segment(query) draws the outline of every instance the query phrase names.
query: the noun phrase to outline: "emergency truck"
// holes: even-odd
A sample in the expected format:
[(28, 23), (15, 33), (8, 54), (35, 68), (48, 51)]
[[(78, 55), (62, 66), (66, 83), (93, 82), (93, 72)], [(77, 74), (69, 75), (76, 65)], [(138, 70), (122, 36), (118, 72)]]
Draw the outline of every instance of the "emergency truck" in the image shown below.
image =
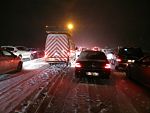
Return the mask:
[(47, 35), (45, 47), (45, 61), (52, 63), (65, 63), (70, 64), (70, 63), (75, 61), (76, 57), (75, 46), (75, 44), (69, 32), (63, 31), (47, 31)]

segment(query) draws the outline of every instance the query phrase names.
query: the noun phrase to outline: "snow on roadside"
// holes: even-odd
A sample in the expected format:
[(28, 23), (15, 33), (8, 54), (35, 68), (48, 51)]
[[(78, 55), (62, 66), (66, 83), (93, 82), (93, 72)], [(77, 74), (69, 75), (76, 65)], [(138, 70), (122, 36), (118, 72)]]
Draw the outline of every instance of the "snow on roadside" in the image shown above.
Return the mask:
[(13, 78), (5, 80), (0, 82), (0, 113), (8, 113), (14, 109), (17, 106), (26, 98), (34, 92), (35, 90), (40, 89), (40, 87), (44, 86), (49, 83), (47, 82), (49, 81), (55, 76), (59, 74), (59, 72), (61, 72), (64, 67), (63, 65), (50, 65), (52, 66), (47, 65), (42, 71), (37, 68), (39, 68), (46, 64), (43, 60), (34, 60), (30, 62), (24, 62), (24, 70), (25, 68), (26, 70), (25, 66), (27, 66), (29, 70), (29, 67), (35, 67), (34, 69), (38, 69), (36, 70), (32, 71), (29, 73), (23, 74)]

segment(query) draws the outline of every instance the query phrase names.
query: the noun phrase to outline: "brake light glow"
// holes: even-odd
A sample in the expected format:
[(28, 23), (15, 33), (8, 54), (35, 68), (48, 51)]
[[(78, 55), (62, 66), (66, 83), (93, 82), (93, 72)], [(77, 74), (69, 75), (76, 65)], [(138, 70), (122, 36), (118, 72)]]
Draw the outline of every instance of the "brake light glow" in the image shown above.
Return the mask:
[(32, 52), (33, 54), (37, 52), (35, 51)]
[(117, 62), (121, 62), (121, 59), (119, 58), (116, 59)]
[(75, 67), (81, 67), (81, 64), (79, 63), (75, 63)]
[(47, 58), (49, 56), (46, 54), (45, 53), (44, 58)]
[(111, 67), (111, 65), (110, 64), (106, 64), (105, 67), (105, 69), (110, 69)]

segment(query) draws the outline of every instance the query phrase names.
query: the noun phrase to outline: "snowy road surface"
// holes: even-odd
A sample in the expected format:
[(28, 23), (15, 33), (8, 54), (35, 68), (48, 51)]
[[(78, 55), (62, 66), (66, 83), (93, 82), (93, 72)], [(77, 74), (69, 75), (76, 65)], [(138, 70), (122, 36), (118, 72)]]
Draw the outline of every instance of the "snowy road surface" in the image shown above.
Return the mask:
[(150, 90), (126, 78), (125, 73), (116, 72), (114, 71), (112, 72), (110, 80), (99, 80), (94, 78), (88, 79), (79, 80), (74, 78), (74, 71), (73, 67), (66, 67), (63, 65), (50, 65), (41, 59), (30, 61), (24, 63), (24, 68), (22, 72), (17, 73), (13, 73), (2, 75), (0, 75), (0, 113), (150, 113)]

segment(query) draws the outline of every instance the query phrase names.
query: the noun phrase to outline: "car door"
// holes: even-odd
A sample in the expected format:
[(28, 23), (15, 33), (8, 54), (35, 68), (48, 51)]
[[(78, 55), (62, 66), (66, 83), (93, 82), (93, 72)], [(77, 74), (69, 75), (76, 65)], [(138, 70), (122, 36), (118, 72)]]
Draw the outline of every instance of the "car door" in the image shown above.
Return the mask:
[(7, 72), (9, 72), (15, 69), (16, 66), (14, 65), (16, 65), (13, 53), (9, 52), (10, 51), (3, 50), (3, 54), (6, 60), (5, 62), (8, 62), (6, 63), (7, 65), (6, 64)]
[(148, 57), (144, 57), (141, 62), (142, 62), (141, 69), (141, 78), (140, 76), (142, 83), (146, 84), (150, 84), (150, 56), (146, 56)]
[(9, 59), (8, 57), (3, 54), (3, 50), (1, 50), (0, 53), (0, 74), (6, 73), (10, 70)]
[(141, 61), (135, 61), (135, 62), (129, 65), (130, 69), (130, 77), (134, 79), (139, 81), (141, 78), (141, 64), (142, 66)]
[(0, 74), (3, 74), (5, 72), (6, 68), (5, 58), (4, 57), (2, 53), (2, 50), (0, 50)]

